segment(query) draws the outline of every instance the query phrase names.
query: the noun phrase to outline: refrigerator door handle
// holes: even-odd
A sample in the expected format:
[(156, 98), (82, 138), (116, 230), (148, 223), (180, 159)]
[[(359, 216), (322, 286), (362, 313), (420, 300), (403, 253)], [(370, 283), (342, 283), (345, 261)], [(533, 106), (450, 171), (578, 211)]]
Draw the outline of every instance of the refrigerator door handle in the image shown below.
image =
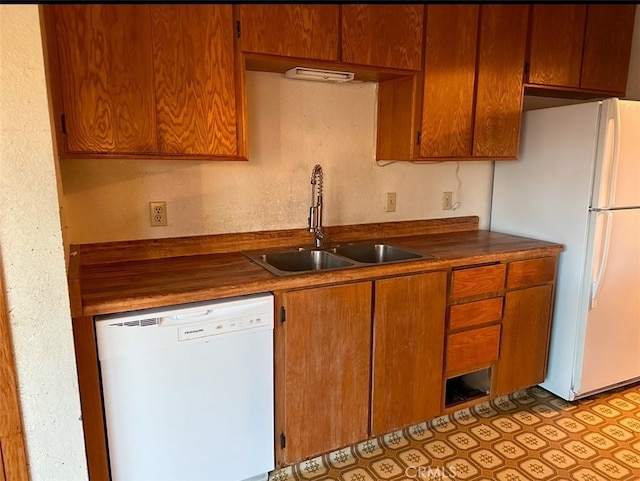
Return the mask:
[(604, 237), (604, 241), (600, 243), (601, 247), (599, 254), (599, 261), (597, 270), (592, 277), (591, 296), (590, 309), (594, 309), (597, 305), (597, 298), (598, 294), (606, 268), (609, 249), (612, 225), (612, 213), (609, 211), (598, 211), (597, 215), (605, 215), (605, 223), (603, 235)]
[(607, 160), (603, 166), (604, 171), (602, 176), (606, 175), (606, 196), (603, 195), (600, 202), (604, 201), (606, 205), (598, 207), (609, 208), (615, 203), (616, 181), (619, 161), (620, 131), (620, 111), (618, 99), (611, 99), (611, 102), (607, 120), (607, 129), (611, 131), (612, 143), (613, 145), (609, 153)]

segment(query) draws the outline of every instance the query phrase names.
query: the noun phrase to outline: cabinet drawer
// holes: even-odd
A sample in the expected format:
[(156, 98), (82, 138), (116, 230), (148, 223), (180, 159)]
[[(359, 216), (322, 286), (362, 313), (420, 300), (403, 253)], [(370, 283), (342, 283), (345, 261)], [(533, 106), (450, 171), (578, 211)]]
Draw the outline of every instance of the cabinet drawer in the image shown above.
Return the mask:
[(500, 338), (501, 325), (494, 325), (483, 328), (471, 330), (456, 334), (448, 335), (447, 340), (445, 374), (449, 374), (473, 369), (487, 364), (498, 359)]
[(556, 257), (545, 257), (522, 261), (511, 262), (508, 267), (507, 284), (507, 288), (520, 288), (548, 283), (553, 281), (555, 277), (556, 267)]
[(457, 270), (454, 270), (452, 275), (451, 298), (455, 299), (501, 291), (504, 287), (505, 279), (505, 264), (494, 265)]
[(457, 305), (450, 307), (449, 326), (450, 331), (500, 320), (502, 317), (503, 297), (497, 297), (479, 301), (471, 302)]

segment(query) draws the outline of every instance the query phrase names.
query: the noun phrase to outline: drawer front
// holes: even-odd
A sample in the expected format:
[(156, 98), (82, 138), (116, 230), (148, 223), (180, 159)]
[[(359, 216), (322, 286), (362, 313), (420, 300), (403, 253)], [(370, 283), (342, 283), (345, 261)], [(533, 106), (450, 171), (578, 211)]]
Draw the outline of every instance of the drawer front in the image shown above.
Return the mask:
[(456, 334), (448, 335), (447, 340), (445, 374), (460, 372), (482, 366), (498, 359), (499, 353), (500, 333), (501, 325), (494, 325), (483, 328), (471, 330)]
[(464, 269), (458, 270), (454, 270), (452, 276), (451, 297), (454, 299), (477, 295), (486, 294), (500, 291), (504, 288), (505, 280), (505, 264), (494, 265)]
[(471, 327), (477, 325), (498, 321), (502, 318), (503, 301), (503, 297), (497, 297), (478, 301), (460, 304), (450, 307), (449, 326), (449, 330), (454, 330)]
[(508, 267), (507, 284), (507, 289), (520, 288), (538, 285), (554, 281), (556, 269), (556, 257), (545, 257), (541, 258), (511, 262)]

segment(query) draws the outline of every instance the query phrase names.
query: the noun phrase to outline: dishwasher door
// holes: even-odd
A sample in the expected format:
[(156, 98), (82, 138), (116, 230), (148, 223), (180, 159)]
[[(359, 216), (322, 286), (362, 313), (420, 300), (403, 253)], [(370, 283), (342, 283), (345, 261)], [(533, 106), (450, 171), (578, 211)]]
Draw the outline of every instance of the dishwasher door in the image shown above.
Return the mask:
[(99, 317), (95, 319), (105, 414), (112, 481), (237, 481), (263, 474), (274, 468), (273, 351), (273, 298), (270, 294), (243, 297)]

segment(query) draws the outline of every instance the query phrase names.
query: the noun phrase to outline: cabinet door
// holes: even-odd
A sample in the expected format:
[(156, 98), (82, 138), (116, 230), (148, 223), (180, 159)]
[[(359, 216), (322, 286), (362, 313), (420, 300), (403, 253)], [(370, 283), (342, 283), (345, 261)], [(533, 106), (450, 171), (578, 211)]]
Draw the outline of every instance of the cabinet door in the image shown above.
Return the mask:
[(342, 61), (352, 63), (382, 67), (415, 70), (421, 70), (422, 52), (423, 22), (424, 9), (423, 5), (352, 5), (344, 4), (342, 8)]
[(528, 82), (537, 84), (563, 86), (576, 88), (580, 87), (580, 77), (585, 23), (587, 7), (583, 4), (547, 5), (536, 4), (532, 6), (531, 14), (530, 49)]
[(581, 87), (587, 89), (610, 91), (623, 95), (626, 91), (626, 87), (632, 36), (634, 25), (635, 5), (597, 5), (587, 5), (587, 16), (584, 45)]
[(88, 153), (99, 152), (119, 153), (136, 152), (152, 152), (157, 150), (153, 70), (153, 57), (151, 39), (151, 23), (148, 5), (56, 5), (54, 12), (60, 74), (60, 86), (66, 126), (67, 151)]
[(244, 52), (262, 53), (282, 56), (326, 60), (338, 60), (339, 30), (339, 5), (314, 5), (310, 4), (270, 5), (244, 4), (240, 6), (241, 38), (241, 47)]
[(516, 158), (517, 154), (522, 106), (523, 72), (528, 16), (528, 5), (481, 5), (477, 90), (474, 129), (473, 156), (484, 158)]
[(371, 283), (365, 282), (340, 286), (285, 292), (277, 297), (277, 303), (285, 308), (286, 321), (276, 326), (276, 402), (277, 436), (284, 435), (285, 448), (279, 450), (279, 462), (286, 464), (368, 438), (371, 334)]
[(375, 282), (374, 332), (372, 390), (372, 435), (379, 435), (410, 424), (426, 420), (439, 414), (441, 410), (443, 371), (443, 358), (447, 276), (445, 271), (418, 275), (386, 279)]
[(505, 300), (496, 395), (502, 395), (543, 382), (545, 376), (548, 348), (553, 285), (547, 284), (540, 286), (507, 292), (505, 296)]
[(471, 149), (478, 21), (479, 5), (429, 5), (427, 9), (426, 22), (424, 82), (422, 117), (422, 136), (420, 150), (420, 157), (470, 157)]
[(233, 15), (231, 5), (155, 5), (150, 8), (153, 22), (153, 41), (156, 97), (160, 152), (173, 153), (222, 155), (236, 155), (238, 148), (236, 126), (236, 111)]

